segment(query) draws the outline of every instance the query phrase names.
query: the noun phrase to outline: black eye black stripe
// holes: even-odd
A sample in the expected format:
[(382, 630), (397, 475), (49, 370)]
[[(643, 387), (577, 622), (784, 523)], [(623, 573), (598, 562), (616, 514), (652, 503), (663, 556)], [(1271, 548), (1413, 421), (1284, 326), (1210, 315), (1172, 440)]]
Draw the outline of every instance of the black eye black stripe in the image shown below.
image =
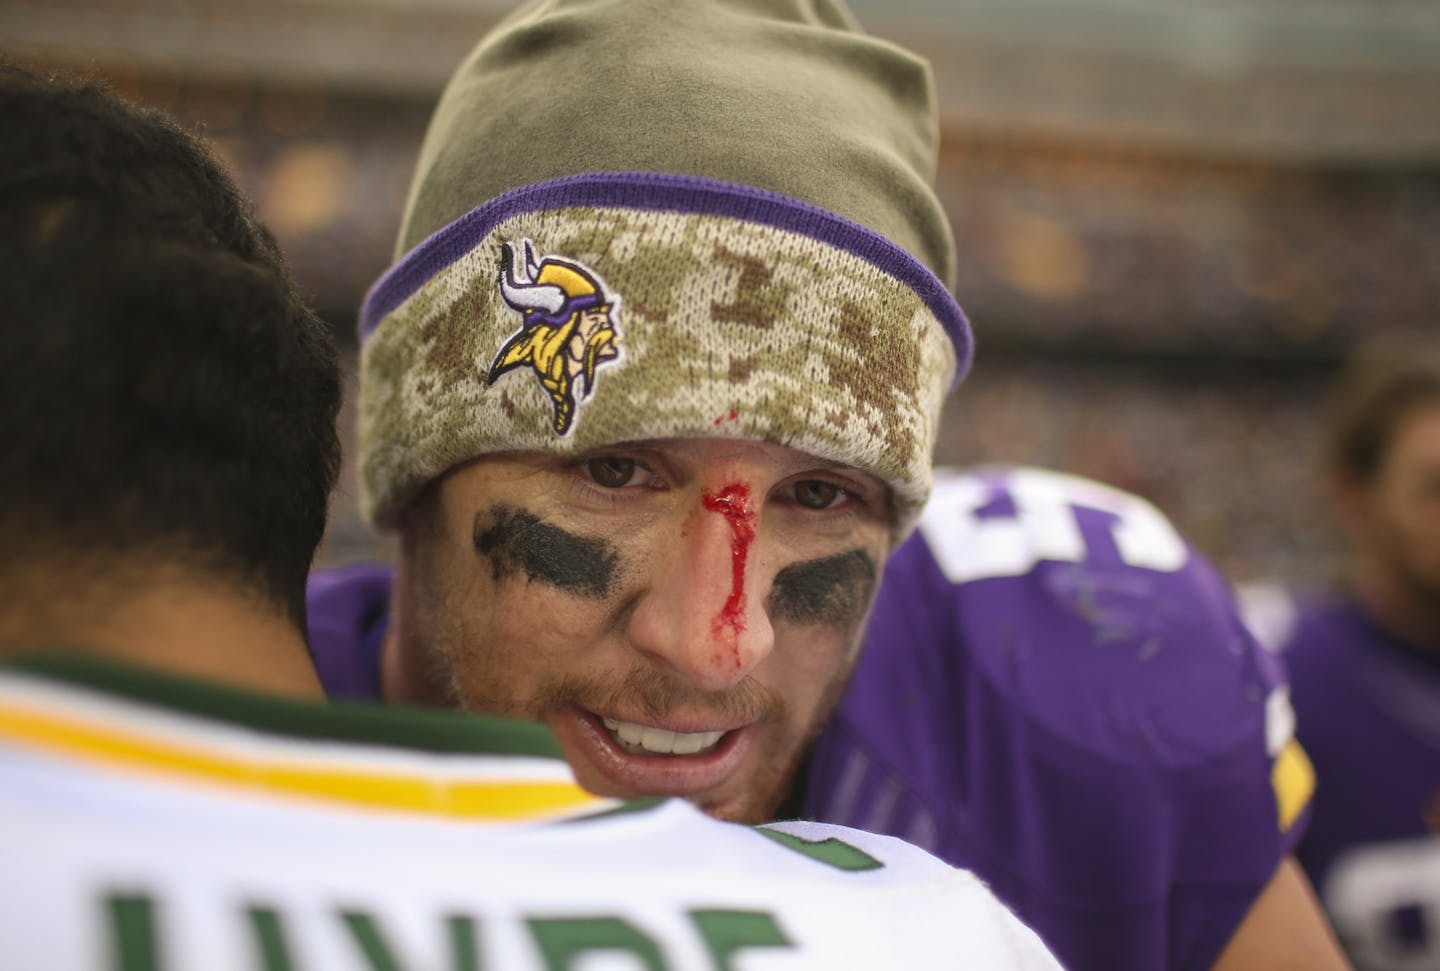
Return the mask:
[(876, 580), (877, 572), (874, 560), (863, 550), (857, 549), (830, 557), (793, 564), (782, 569), (776, 576), (766, 605), (773, 619), (804, 623), (827, 623), (846, 627), (859, 621), (868, 605)]
[(576, 595), (598, 599), (608, 595), (619, 563), (619, 552), (604, 539), (577, 536), (544, 521), (532, 513), (506, 506), (497, 506), (491, 510), (490, 524), (482, 531), (478, 519), (474, 536), (474, 548), (491, 561), (493, 578), (500, 580), (523, 573), (528, 580), (543, 583)]

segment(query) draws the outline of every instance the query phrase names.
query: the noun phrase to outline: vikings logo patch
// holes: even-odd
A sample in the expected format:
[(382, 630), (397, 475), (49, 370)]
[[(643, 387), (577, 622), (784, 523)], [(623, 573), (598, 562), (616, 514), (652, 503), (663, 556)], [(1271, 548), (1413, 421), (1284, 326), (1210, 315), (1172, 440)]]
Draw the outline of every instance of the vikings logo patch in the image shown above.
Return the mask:
[(491, 386), (502, 375), (517, 368), (529, 368), (549, 395), (554, 408), (553, 428), (561, 436), (571, 429), (577, 408), (593, 393), (598, 366), (619, 362), (623, 354), (618, 343), (618, 296), (610, 294), (595, 272), (577, 262), (549, 255), (536, 262), (531, 240), (521, 239), (518, 266), (515, 251), (509, 243), (502, 244), (499, 289), (506, 304), (523, 315), (520, 328), (506, 340), (489, 367), (486, 383)]

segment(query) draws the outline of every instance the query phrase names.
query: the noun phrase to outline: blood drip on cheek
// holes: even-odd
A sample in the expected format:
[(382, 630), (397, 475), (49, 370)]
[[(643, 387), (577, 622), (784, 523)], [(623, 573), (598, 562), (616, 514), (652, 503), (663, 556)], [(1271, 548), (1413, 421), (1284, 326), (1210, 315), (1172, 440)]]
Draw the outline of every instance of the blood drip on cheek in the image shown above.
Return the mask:
[(750, 505), (750, 490), (745, 484), (729, 484), (717, 493), (702, 493), (702, 502), (705, 509), (723, 515), (730, 523), (732, 535), (732, 591), (711, 626), (717, 637), (728, 640), (735, 666), (740, 666), (738, 638), (746, 629), (744, 602), (744, 572), (750, 546), (756, 535), (756, 516)]

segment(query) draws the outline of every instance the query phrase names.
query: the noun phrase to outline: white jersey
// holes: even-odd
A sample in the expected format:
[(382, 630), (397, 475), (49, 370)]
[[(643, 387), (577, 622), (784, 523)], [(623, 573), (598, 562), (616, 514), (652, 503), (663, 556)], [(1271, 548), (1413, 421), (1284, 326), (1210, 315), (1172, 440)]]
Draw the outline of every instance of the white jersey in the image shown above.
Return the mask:
[(973, 877), (895, 839), (809, 822), (750, 827), (714, 822), (683, 802), (619, 803), (590, 796), (576, 786), (548, 734), (538, 727), (450, 713), (298, 705), (91, 663), (32, 662), (0, 674), (0, 963), (8, 971), (430, 971), (682, 969), (1058, 969), (1043, 945)]

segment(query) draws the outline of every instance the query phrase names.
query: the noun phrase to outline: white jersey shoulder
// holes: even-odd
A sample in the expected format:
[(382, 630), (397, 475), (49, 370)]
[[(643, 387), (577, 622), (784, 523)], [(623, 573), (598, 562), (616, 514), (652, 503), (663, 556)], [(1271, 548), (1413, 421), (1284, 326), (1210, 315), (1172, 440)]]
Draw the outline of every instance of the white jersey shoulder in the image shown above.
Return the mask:
[(1147, 500), (1099, 482), (1045, 469), (1026, 467), (982, 467), (971, 470), (938, 470), (934, 490), (918, 526), (943, 573), (954, 583), (1026, 575), (1041, 561), (1084, 563), (1088, 557), (1087, 542), (1078, 518), (1083, 510), (1103, 517), (1120, 558), (1127, 566), (1171, 573), (1183, 568), (1191, 555), (1188, 545), (1169, 520)]
[[(514, 820), (417, 809), (402, 798), (350, 800), (340, 789), (356, 784), (356, 746), (275, 736), (16, 676), (0, 675), (0, 850), (7, 876), (0, 884), (0, 948), (7, 971), (156, 971), (194, 967), (214, 971), (371, 971), (431, 968), (477, 971), (585, 968), (705, 969), (986, 968), (1054, 971), (1058, 967), (1038, 939), (1003, 908), (978, 880), (896, 840), (805, 822), (754, 828), (715, 822), (681, 801)], [(501, 790), (532, 800), (550, 784), (537, 759), (451, 759), (393, 748), (369, 767), (380, 789), (422, 779), (475, 800)], [(252, 784), (257, 775), (277, 780), (275, 786)], [(312, 782), (329, 778), (337, 792)]]
[(1237, 585), (1236, 596), (1242, 618), (1247, 627), (1263, 647), (1277, 652), (1286, 650), (1299, 624), (1300, 608), (1293, 594), (1282, 581), (1275, 580), (1257, 580)]

